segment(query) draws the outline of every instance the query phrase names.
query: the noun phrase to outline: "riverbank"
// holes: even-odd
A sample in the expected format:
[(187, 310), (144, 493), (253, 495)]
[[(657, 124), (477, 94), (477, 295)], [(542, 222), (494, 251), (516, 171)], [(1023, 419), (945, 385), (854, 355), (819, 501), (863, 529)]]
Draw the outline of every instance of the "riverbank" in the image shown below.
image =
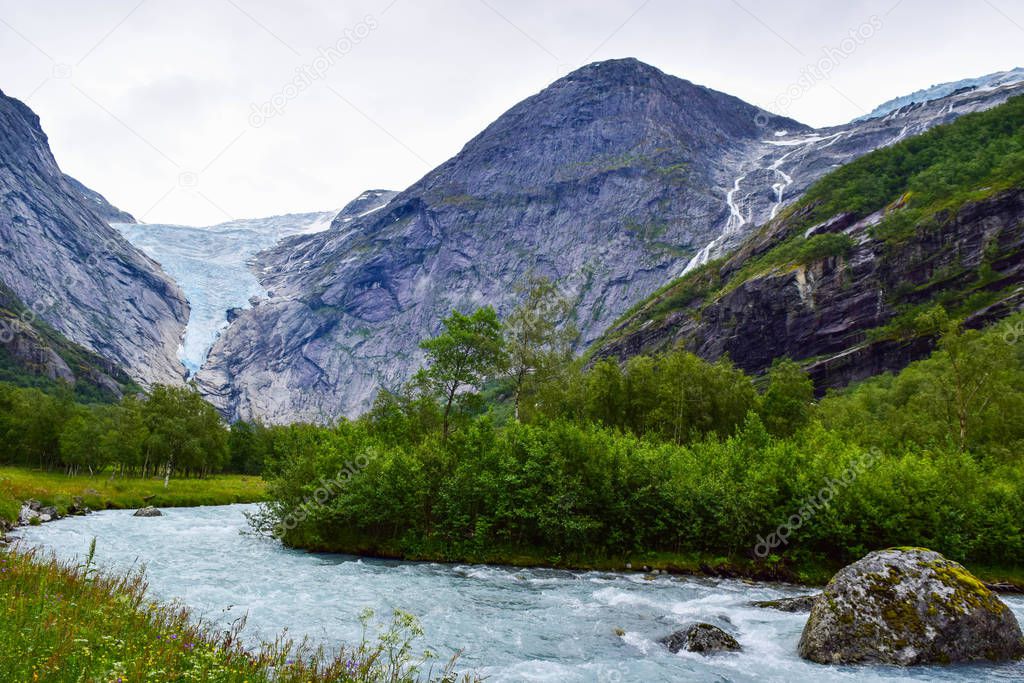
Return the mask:
[(398, 613), (376, 642), (364, 641), (355, 647), (332, 654), (281, 638), (255, 647), (243, 647), (239, 638), (244, 619), (225, 632), (203, 624), (181, 605), (163, 605), (148, 599), (146, 579), (140, 571), (114, 577), (101, 574), (91, 565), (91, 555), (82, 566), (45, 558), (33, 552), (1, 551), (0, 556), (0, 673), (0, 680), (75, 683), (79, 681), (198, 680), (219, 683), (295, 683), (310, 681), (369, 682), (421, 680), (415, 675), (421, 663), (408, 656), (408, 647), (419, 631), (413, 618)]
[(39, 501), (43, 506), (53, 506), (62, 517), (73, 505), (84, 506), (93, 510), (108, 509), (132, 509), (152, 505), (158, 507), (187, 507), (258, 502), (266, 500), (266, 484), (260, 477), (241, 475), (217, 475), (202, 479), (185, 479), (171, 478), (165, 489), (162, 478), (149, 478), (113, 477), (105, 472), (92, 476), (84, 475), (70, 476), (59, 472), (7, 466), (0, 468), (0, 496), (8, 501), (0, 506), (0, 515), (11, 521), (15, 521), (22, 502), (29, 500)]
[[(755, 561), (745, 558), (729, 558), (718, 556), (656, 552), (617, 556), (557, 555), (540, 550), (500, 548), (457, 554), (434, 549), (409, 552), (376, 544), (359, 544), (345, 545), (321, 542), (297, 548), (311, 552), (334, 553), (382, 559), (455, 564), (492, 565), (524, 568), (592, 571), (640, 572), (651, 578), (661, 575), (697, 576), (792, 584), (813, 587), (825, 585), (843, 565), (820, 559), (794, 563)], [(1024, 568), (991, 567), (971, 565), (969, 569), (992, 589), (1002, 593), (1024, 593)]]

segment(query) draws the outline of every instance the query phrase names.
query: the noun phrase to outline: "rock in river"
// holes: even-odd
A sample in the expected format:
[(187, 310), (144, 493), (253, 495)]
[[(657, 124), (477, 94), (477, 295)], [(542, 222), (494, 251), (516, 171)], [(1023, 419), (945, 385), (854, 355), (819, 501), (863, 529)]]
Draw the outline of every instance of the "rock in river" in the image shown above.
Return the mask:
[(962, 566), (933, 551), (919, 548), (892, 548), (874, 552), (838, 572), (815, 602), (799, 643), (799, 653), (803, 658), (822, 663), (881, 663), (901, 666), (979, 660), (1008, 660), (1024, 657), (1024, 639), (1018, 623), (1012, 612), (997, 596)]
[(713, 625), (705, 623), (695, 623), (660, 640), (671, 652), (675, 653), (684, 650), (705, 654), (711, 654), (723, 651), (738, 651), (742, 649), (737, 640), (723, 630)]
[(774, 609), (786, 612), (797, 613), (810, 612), (816, 599), (820, 594), (812, 594), (801, 596), (772, 600), (752, 602), (752, 605), (759, 608)]
[(132, 516), (139, 517), (155, 517), (162, 516), (163, 513), (158, 509), (152, 506), (147, 506), (137, 510)]

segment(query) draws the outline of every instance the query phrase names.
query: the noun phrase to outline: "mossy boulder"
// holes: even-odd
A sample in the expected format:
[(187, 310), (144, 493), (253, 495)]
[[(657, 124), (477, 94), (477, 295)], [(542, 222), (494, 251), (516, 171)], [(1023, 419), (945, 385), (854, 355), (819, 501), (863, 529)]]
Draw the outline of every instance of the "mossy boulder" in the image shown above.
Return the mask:
[(933, 551), (920, 548), (893, 548), (872, 553), (839, 571), (815, 601), (799, 644), (799, 654), (806, 659), (827, 664), (881, 663), (905, 666), (982, 660), (1001, 661), (1024, 657), (1024, 638), (1014, 614), (996, 595), (962, 566)]
[(682, 650), (708, 655), (719, 652), (738, 651), (742, 649), (738, 641), (733, 637), (718, 627), (707, 623), (695, 623), (660, 640), (671, 652), (676, 653)]

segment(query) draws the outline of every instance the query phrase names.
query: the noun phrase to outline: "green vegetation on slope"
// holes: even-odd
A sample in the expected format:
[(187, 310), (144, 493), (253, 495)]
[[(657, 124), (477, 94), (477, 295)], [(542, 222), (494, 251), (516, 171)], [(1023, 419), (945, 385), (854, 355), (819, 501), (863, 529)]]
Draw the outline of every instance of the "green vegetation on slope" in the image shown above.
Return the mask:
[(842, 213), (863, 217), (901, 200), (901, 209), (893, 212), (876, 230), (882, 237), (895, 238), (942, 210), (953, 210), (966, 203), (1024, 184), (1024, 96), (1018, 96), (991, 110), (964, 115), (955, 121), (871, 153), (837, 169), (817, 182), (786, 214), (795, 218), (791, 229), (800, 230)]
[[(334, 654), (280, 637), (277, 641), (245, 648), (239, 637), (244, 622), (225, 632), (200, 623), (181, 605), (160, 605), (148, 598), (142, 573), (116, 577), (101, 575), (90, 564), (75, 566), (27, 553), (1, 551), (0, 556), (0, 676), (4, 681), (43, 681), (47, 683), (78, 683), (82, 681), (204, 681), (215, 683), (305, 683), (316, 681), (347, 683), (402, 683), (425, 680), (420, 675), (433, 665), (432, 681), (452, 683), (460, 679), (451, 667), (412, 656), (412, 645), (422, 632), (411, 616), (396, 612), (390, 624), (384, 624), (380, 636)], [(371, 615), (366, 615), (365, 623), (372, 628)]]
[(37, 339), (44, 346), (54, 351), (68, 366), (77, 378), (72, 391), (76, 399), (83, 402), (111, 402), (117, 398), (110, 388), (94, 378), (102, 374), (113, 380), (122, 394), (137, 392), (139, 388), (122, 369), (67, 339), (27, 308), (9, 288), (0, 282), (0, 382), (8, 383), (21, 387), (33, 387), (49, 393), (58, 393), (65, 388), (60, 382), (49, 377), (45, 368), (14, 357), (3, 345), (20, 336)]
[[(658, 321), (673, 312), (688, 310), (695, 317), (707, 303), (754, 277), (781, 268), (803, 265), (828, 257), (841, 256), (854, 246), (849, 236), (838, 234), (820, 234), (804, 237), (807, 229), (844, 213), (858, 219), (885, 209), (885, 217), (870, 230), (875, 239), (895, 244), (942, 221), (963, 205), (993, 196), (1005, 190), (1024, 186), (1024, 95), (991, 110), (965, 115), (953, 122), (866, 155), (829, 173), (808, 189), (804, 196), (761, 230), (748, 244), (770, 237), (768, 250), (751, 255), (739, 252), (744, 261), (720, 259), (695, 270), (666, 285), (626, 313), (592, 349), (598, 349), (638, 328), (650, 320)], [(969, 292), (954, 297), (958, 306), (971, 296)], [(928, 302), (907, 314), (914, 318)], [(979, 298), (975, 310), (987, 304)]]

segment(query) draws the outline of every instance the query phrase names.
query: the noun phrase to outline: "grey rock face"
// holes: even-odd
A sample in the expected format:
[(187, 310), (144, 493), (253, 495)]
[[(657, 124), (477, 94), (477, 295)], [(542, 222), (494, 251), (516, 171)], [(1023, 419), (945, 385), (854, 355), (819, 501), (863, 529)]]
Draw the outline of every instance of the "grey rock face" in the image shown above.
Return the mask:
[(743, 649), (736, 639), (718, 627), (707, 623), (697, 623), (674, 633), (660, 640), (671, 652), (676, 653), (682, 650), (708, 655), (720, 652), (739, 651)]
[(121, 365), (142, 384), (182, 382), (183, 369), (176, 356), (189, 308), (177, 286), (150, 260), (113, 231), (61, 173), (51, 153), (37, 116), (24, 104), (0, 93), (0, 278), (27, 307), (70, 340)]
[[(932, 342), (926, 338), (910, 345), (889, 340), (867, 341), (866, 331), (889, 323), (916, 290), (931, 282), (930, 295), (957, 288), (976, 278), (990, 248), (1000, 287), (1023, 286), (1001, 301), (966, 318), (965, 326), (978, 328), (1024, 307), (1024, 190), (1011, 190), (963, 207), (933, 229), (919, 232), (893, 247), (869, 234), (878, 215), (854, 222), (841, 215), (822, 225), (819, 229), (845, 233), (856, 241), (853, 250), (843, 257), (829, 257), (804, 266), (770, 271), (748, 280), (715, 301), (696, 300), (656, 322), (638, 326), (636, 331), (621, 335), (595, 352), (595, 357), (609, 356), (623, 359), (681, 344), (706, 359), (717, 359), (727, 354), (743, 369), (754, 374), (767, 369), (775, 358), (817, 359), (807, 368), (820, 392), (887, 371), (896, 371), (932, 352)], [(786, 228), (777, 225), (778, 232), (768, 232), (746, 244), (723, 265), (721, 273), (731, 273), (771, 247)], [(703, 309), (698, 321), (689, 313), (699, 305)], [(957, 278), (936, 278), (956, 269)]]
[(656, 288), (722, 229), (730, 216), (722, 188), (732, 183), (735, 160), (748, 158), (764, 132), (759, 122), (796, 132), (809, 130), (797, 122), (771, 115), (730, 96), (670, 76), (632, 59), (585, 66), (511, 109), (447, 161), (376, 213), (352, 221), (336, 220), (329, 232), (290, 240), (260, 257), (257, 270), (263, 286), (274, 295), (237, 319), (219, 339), (198, 377), (201, 388), (229, 415), (278, 421), (331, 418), (364, 410), (378, 388), (400, 385), (421, 361), (417, 343), (436, 332), (442, 318), (453, 309), (491, 304), (504, 314), (516, 303), (512, 286), (530, 271), (557, 279), (576, 304), (576, 322), (586, 344), (641, 295)]
[(135, 517), (156, 517), (163, 516), (163, 513), (158, 509), (152, 506), (147, 506), (137, 510), (133, 515)]
[(950, 122), (962, 115), (995, 107), (1016, 95), (1024, 93), (1024, 73), (1021, 78), (990, 79), (988, 87), (953, 90), (948, 94), (891, 108), (883, 115), (838, 126), (815, 130), (809, 133), (788, 131), (779, 135), (766, 125), (761, 143), (749, 149), (747, 158), (737, 160), (731, 196), (727, 195), (732, 217), (718, 237), (702, 249), (688, 264), (684, 272), (730, 251), (741, 244), (758, 227), (777, 214), (781, 208), (798, 198), (816, 181), (830, 171), (869, 152), (919, 134), (937, 125)]
[(827, 664), (881, 663), (905, 666), (932, 663), (948, 663), (981, 660), (1002, 661), (1024, 657), (1024, 639), (1016, 619), (1009, 608), (961, 565), (927, 549), (896, 548), (872, 553), (836, 574), (815, 602), (799, 644), (799, 654), (806, 659)]
[(110, 204), (103, 195), (89, 188), (74, 178), (66, 174), (62, 174), (64, 180), (99, 217), (109, 224), (118, 223), (137, 223), (136, 219), (130, 214)]
[(617, 60), (585, 66), (511, 109), (450, 159), (374, 214), (335, 222), (326, 233), (290, 239), (258, 257), (257, 276), (271, 296), (258, 307), (239, 316), (218, 339), (196, 379), (207, 397), (228, 416), (282, 422), (299, 419), (324, 421), (365, 411), (378, 388), (397, 388), (422, 361), (417, 342), (433, 334), (449, 311), (491, 304), (504, 315), (516, 304), (513, 285), (529, 271), (555, 279), (574, 303), (574, 321), (582, 333), (580, 349), (592, 343), (627, 309), (678, 275), (732, 249), (828, 171), (863, 154), (969, 112), (991, 107), (1024, 90), (1024, 84), (1008, 84), (907, 106), (871, 120), (819, 130), (767, 113), (731, 97), (665, 74), (635, 60)]
[[(123, 394), (122, 387), (130, 381), (124, 370), (115, 363), (99, 356), (68, 340), (51, 329), (47, 329), (38, 321), (24, 315), (28, 308), (6, 287), (0, 282), (0, 347), (11, 361), (24, 373), (61, 381), (71, 385), (82, 383), (93, 386), (114, 399), (120, 399)], [(75, 359), (74, 368), (65, 360), (65, 356)]]

